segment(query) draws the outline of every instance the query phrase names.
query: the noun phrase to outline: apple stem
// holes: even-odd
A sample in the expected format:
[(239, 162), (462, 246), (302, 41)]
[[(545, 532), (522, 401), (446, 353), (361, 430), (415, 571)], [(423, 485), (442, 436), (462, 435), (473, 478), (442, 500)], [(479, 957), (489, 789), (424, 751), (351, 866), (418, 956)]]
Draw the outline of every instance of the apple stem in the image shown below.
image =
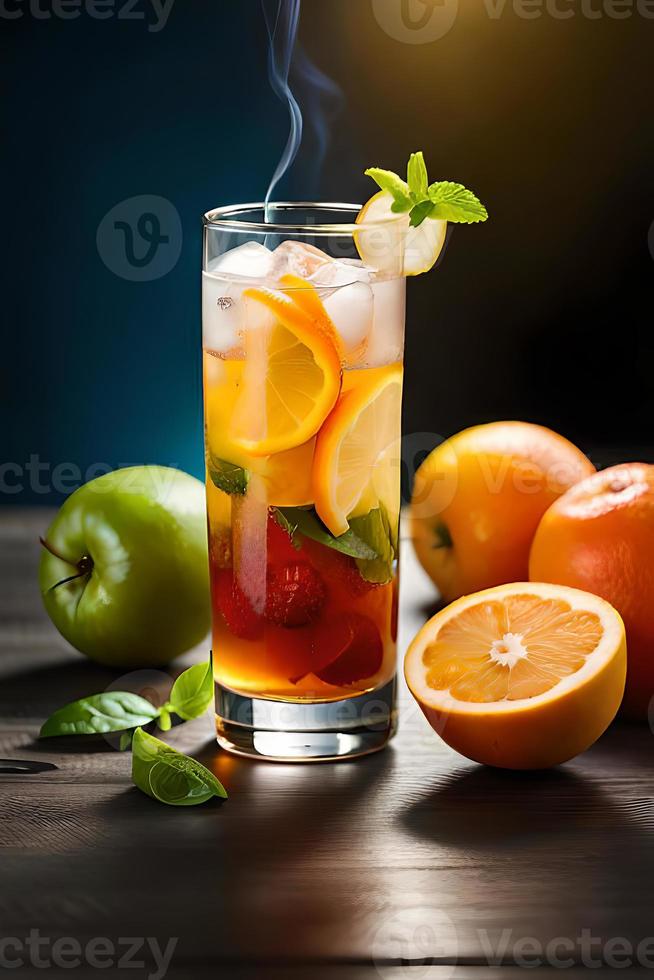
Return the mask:
[(70, 560), (64, 557), (56, 551), (54, 549), (43, 537), (39, 537), (39, 541), (42, 546), (52, 555), (67, 564), (71, 565), (76, 566), (76, 562)]
[(88, 555), (84, 555), (76, 562), (70, 560), (65, 558), (54, 550), (52, 546), (43, 538), (39, 537), (40, 544), (52, 555), (65, 563), (75, 567), (78, 569), (77, 573), (61, 580), (54, 584), (48, 591), (52, 591), (62, 585), (70, 582), (91, 573), (93, 569), (93, 559)]
[(80, 572), (74, 575), (65, 578), (59, 581), (49, 588), (48, 591), (50, 592), (62, 585), (66, 584), (83, 576), (90, 573), (87, 571), (83, 572)]

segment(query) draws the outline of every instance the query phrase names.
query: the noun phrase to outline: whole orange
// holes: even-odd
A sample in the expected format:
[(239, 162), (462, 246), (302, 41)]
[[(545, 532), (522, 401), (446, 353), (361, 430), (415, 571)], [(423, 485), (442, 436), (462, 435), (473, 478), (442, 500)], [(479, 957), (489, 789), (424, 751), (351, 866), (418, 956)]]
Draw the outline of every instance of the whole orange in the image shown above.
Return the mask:
[(542, 519), (532, 545), (529, 569), (530, 580), (567, 585), (592, 592), (609, 601), (622, 614), (627, 634), (627, 682), (622, 708), (624, 714), (637, 719), (647, 719), (650, 699), (654, 693), (654, 465), (631, 463), (612, 467), (583, 480), (552, 505)]
[(411, 533), (418, 558), (437, 586), (444, 600), (451, 601), (465, 594), (527, 578), (531, 541), (541, 518), (549, 506), (574, 484), (595, 471), (589, 460), (569, 440), (544, 427), (526, 422), (508, 421), (485, 424), (464, 430), (442, 443), (425, 459), (416, 474), (411, 505)]

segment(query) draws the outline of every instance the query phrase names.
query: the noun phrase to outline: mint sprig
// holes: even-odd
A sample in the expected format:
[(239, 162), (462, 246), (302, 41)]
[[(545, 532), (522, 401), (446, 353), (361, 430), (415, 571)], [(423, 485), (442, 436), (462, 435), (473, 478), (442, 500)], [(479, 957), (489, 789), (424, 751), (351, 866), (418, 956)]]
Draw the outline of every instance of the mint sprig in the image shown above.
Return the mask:
[(368, 168), (364, 173), (373, 179), (383, 191), (390, 193), (393, 199), (391, 210), (395, 213), (409, 213), (411, 226), (417, 227), (427, 218), (444, 220), (455, 223), (473, 223), (484, 221), (489, 217), (487, 211), (473, 192), (469, 191), (464, 185), (448, 181), (439, 181), (429, 184), (426, 166), (422, 150), (411, 154), (407, 167), (407, 177), (406, 181), (394, 172), (377, 168)]

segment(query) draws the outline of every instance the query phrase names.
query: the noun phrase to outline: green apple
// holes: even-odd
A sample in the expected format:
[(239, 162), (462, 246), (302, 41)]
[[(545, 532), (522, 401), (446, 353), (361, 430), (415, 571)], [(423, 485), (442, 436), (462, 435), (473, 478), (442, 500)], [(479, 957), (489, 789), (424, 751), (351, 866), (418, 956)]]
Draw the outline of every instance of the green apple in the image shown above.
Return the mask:
[(44, 537), (39, 578), (45, 608), (57, 629), (75, 648), (93, 660), (116, 667), (162, 665), (202, 641), (210, 627), (206, 510), (204, 487), (200, 481), (176, 469), (158, 466), (127, 467), (98, 477), (78, 489), (64, 503)]

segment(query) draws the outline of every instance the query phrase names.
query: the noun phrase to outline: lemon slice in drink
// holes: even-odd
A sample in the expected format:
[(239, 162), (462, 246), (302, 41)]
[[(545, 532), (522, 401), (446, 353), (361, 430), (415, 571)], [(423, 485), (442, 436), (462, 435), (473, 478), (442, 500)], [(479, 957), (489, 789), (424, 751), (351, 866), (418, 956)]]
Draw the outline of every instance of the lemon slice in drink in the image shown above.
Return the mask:
[(267, 456), (292, 449), (306, 443), (318, 430), (336, 402), (341, 386), (341, 367), (339, 355), (329, 329), (322, 321), (306, 312), (281, 293), (262, 288), (244, 289), (244, 298), (263, 305), (273, 316), (269, 329), (246, 332), (247, 367), (243, 374), (243, 389), (234, 406), (230, 437), (236, 447), (253, 456)]
[(396, 214), (392, 211), (393, 197), (388, 191), (379, 191), (363, 206), (356, 219), (356, 223), (361, 229), (354, 233), (354, 243), (365, 266), (388, 276), (415, 276), (429, 271), (437, 261), (445, 242), (447, 227), (447, 220), (426, 218), (416, 227), (411, 226), (409, 213)]
[(312, 476), (313, 495), (316, 511), (331, 533), (337, 536), (346, 532), (349, 526), (348, 517), (362, 515), (383, 502), (391, 521), (395, 521), (399, 508), (399, 447), (402, 382), (402, 367), (398, 363), (385, 367), (345, 373), (343, 394), (321, 429), (316, 440)]
[(592, 594), (563, 586), (538, 583), (515, 583), (488, 589), (459, 599), (435, 615), (420, 630), (410, 646), (405, 659), (405, 675), (409, 687), (431, 726), (449, 745), (472, 760), (500, 767), (524, 769), (543, 768), (562, 763), (588, 748), (608, 726), (617, 712), (623, 694), (626, 671), (625, 629), (619, 614), (609, 603)]

